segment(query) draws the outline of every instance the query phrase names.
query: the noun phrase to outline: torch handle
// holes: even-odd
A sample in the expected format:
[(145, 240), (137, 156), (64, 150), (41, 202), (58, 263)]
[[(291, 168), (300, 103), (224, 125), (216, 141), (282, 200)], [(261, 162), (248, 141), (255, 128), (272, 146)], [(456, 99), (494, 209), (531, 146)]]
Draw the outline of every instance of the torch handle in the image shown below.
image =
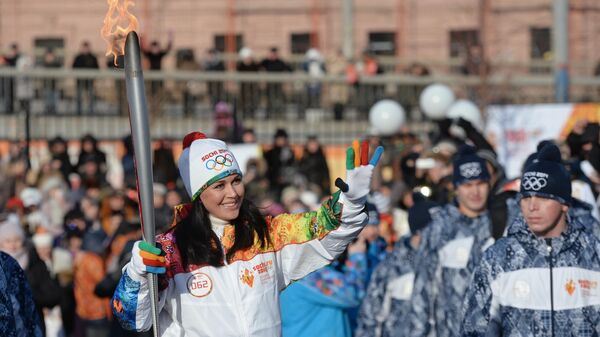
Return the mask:
[[(141, 63), (139, 39), (136, 33), (132, 31), (127, 35), (125, 47), (125, 62), (126, 88), (129, 105), (130, 124), (134, 150), (134, 157), (140, 214), (144, 240), (149, 243), (155, 245), (155, 229), (153, 195), (153, 179), (148, 110), (146, 103), (145, 89)], [(153, 328), (153, 333), (155, 337), (159, 335), (158, 318), (158, 297), (157, 278), (155, 274), (149, 273), (147, 277), (151, 297)]]

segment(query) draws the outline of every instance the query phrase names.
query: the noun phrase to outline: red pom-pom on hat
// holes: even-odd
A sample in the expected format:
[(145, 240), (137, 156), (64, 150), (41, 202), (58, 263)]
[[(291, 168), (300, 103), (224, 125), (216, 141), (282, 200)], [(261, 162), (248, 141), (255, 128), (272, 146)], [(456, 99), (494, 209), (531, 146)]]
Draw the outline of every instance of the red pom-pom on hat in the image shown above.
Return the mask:
[(183, 149), (189, 148), (193, 141), (200, 139), (207, 139), (206, 135), (204, 133), (198, 132), (191, 132), (184, 137), (183, 142)]

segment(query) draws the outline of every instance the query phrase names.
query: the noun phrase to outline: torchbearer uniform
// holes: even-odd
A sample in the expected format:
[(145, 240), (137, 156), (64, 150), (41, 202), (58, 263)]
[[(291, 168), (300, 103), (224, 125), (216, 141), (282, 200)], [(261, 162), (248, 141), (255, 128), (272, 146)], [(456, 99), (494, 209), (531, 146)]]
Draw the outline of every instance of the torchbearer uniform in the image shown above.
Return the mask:
[[(173, 230), (157, 237), (166, 255), (167, 268), (165, 274), (159, 276), (159, 317), (160, 335), (165, 337), (236, 336), (281, 336), (281, 324), (279, 306), (279, 294), (286, 286), (334, 260), (359, 233), (367, 221), (367, 215), (363, 210), (376, 152), (371, 164), (358, 167), (352, 171), (348, 171), (347, 181), (350, 189), (367, 187), (356, 200), (346, 192), (336, 193), (316, 211), (299, 214), (287, 214), (266, 218), (270, 243), (263, 248), (256, 235), (254, 245), (247, 249), (238, 251), (220, 267), (205, 265), (183, 265)], [(184, 151), (180, 160), (181, 174), (189, 194), (196, 197), (210, 184), (231, 174), (240, 174), (238, 165), (225, 143), (214, 139), (196, 139)], [(143, 276), (138, 274), (130, 261), (124, 268), (124, 272), (112, 301), (113, 312), (124, 327), (131, 330), (144, 331), (151, 328), (151, 308), (148, 284)], [(235, 235), (235, 226), (211, 217), (211, 225), (218, 238), (225, 253), (233, 246)], [(177, 222), (186, 217), (191, 205), (177, 207)], [(357, 172), (360, 176), (350, 177)]]
[[(568, 211), (566, 215), (566, 228), (558, 237), (546, 238), (536, 236), (530, 229), (525, 219), (521, 216), (509, 227), (507, 237), (501, 238), (487, 250), (475, 273), (464, 302), (464, 318), (461, 329), (461, 336), (600, 336), (600, 242), (582, 221), (583, 217), (573, 217)], [(538, 154), (538, 161), (527, 167), (521, 182), (521, 196), (553, 199), (565, 205), (571, 204), (571, 187), (568, 174), (560, 162), (560, 151), (553, 145), (544, 147)]]
[(439, 215), (441, 209), (436, 203), (429, 201), (419, 193), (413, 193), (414, 204), (408, 211), (408, 216), (410, 235), (401, 238), (387, 258), (378, 265), (370, 280), (365, 298), (361, 306), (355, 337), (393, 337), (412, 336), (409, 324), (406, 324), (409, 315), (415, 304), (411, 300), (415, 277), (415, 257), (418, 246), (413, 246), (411, 239), (420, 233), (433, 219)]
[[(466, 216), (453, 204), (448, 204), (442, 208), (439, 214), (422, 233), (422, 240), (415, 258), (416, 275), (412, 298), (412, 310), (409, 316), (411, 336), (428, 336), (433, 333), (436, 337), (449, 337), (458, 335), (462, 318), (462, 302), (472, 277), (473, 272), (483, 256), (483, 252), (494, 242), (491, 231), (491, 220), (487, 210), (474, 218)], [(454, 185), (458, 186), (468, 181), (476, 180), (489, 181), (489, 175), (484, 160), (475, 154), (473, 148), (463, 147), (454, 161)]]

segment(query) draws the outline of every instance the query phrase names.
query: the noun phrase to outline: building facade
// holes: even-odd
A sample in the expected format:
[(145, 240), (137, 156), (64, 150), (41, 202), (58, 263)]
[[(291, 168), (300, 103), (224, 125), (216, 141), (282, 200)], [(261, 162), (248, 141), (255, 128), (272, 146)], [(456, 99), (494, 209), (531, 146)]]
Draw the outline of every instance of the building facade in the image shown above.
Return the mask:
[[(395, 56), (395, 60), (419, 60), (429, 64), (446, 63), (453, 57), (462, 57), (469, 45), (482, 44), (486, 56), (494, 62), (523, 66), (529, 71), (538, 71), (528, 64), (533, 60), (552, 60), (552, 0), (278, 0), (137, 0), (133, 12), (140, 21), (140, 31), (148, 39), (166, 43), (169, 30), (174, 33), (174, 51), (167, 60), (165, 68), (174, 67), (178, 50), (192, 49), (200, 60), (208, 48), (227, 49), (226, 36), (236, 34), (237, 47), (246, 46), (253, 50), (257, 58), (265, 56), (270, 47), (277, 46), (283, 57), (289, 58), (291, 54), (301, 54), (311, 46), (317, 47), (327, 56), (334, 56), (344, 46), (343, 3), (352, 3), (352, 42), (354, 56), (358, 57), (366, 48), (375, 53)], [(17, 42), (23, 51), (40, 56), (47, 47), (54, 47), (69, 65), (83, 40), (89, 40), (96, 54), (103, 55), (106, 46), (99, 33), (108, 6), (106, 1), (59, 0), (0, 0), (0, 49), (5, 51), (11, 43)], [(591, 75), (600, 56), (600, 48), (596, 38), (600, 33), (600, 3), (596, 0), (571, 0), (569, 19), (569, 50), (572, 74)]]

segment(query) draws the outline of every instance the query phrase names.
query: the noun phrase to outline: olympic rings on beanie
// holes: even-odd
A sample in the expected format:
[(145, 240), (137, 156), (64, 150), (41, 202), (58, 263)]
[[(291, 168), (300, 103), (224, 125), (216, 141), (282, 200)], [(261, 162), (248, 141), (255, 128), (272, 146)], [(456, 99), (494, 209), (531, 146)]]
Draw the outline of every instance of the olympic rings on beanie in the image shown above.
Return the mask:
[(209, 160), (205, 162), (205, 165), (208, 170), (220, 171), (227, 167), (231, 167), (233, 164), (233, 157), (230, 153), (223, 155), (219, 155), (214, 158)]
[(179, 166), (180, 174), (190, 198), (194, 200), (209, 186), (215, 182), (228, 176), (234, 174), (243, 175), (234, 155), (229, 149), (226, 143), (220, 140), (208, 138), (203, 134), (198, 132), (194, 132), (187, 135), (183, 140), (184, 149), (179, 160)]

